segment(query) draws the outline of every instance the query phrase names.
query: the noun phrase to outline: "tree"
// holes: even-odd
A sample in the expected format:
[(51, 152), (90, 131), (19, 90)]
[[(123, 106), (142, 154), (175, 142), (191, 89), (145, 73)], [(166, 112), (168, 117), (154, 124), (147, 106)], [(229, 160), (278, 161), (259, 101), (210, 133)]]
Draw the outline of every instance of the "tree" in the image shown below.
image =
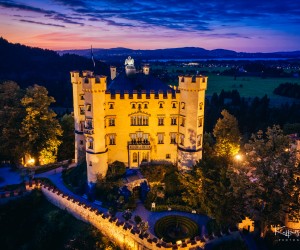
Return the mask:
[(238, 126), (238, 122), (237, 119), (226, 110), (222, 110), (221, 114), (224, 118), (219, 118), (214, 128), (213, 133), (214, 137), (216, 138), (215, 151), (216, 155), (219, 156), (231, 157), (235, 155), (239, 152), (240, 148), (240, 134)]
[(62, 143), (58, 138), (62, 135), (62, 130), (59, 122), (55, 119), (56, 115), (49, 107), (51, 103), (55, 102), (53, 97), (48, 96), (48, 92), (46, 88), (38, 85), (34, 85), (33, 87), (27, 87), (25, 96), (21, 100), (21, 102), (26, 111), (26, 115), (22, 122), (22, 127), (20, 131), (21, 135), (24, 139), (24, 148), (27, 153), (34, 157), (38, 164), (45, 164), (53, 162), (56, 160), (58, 146)]
[(62, 160), (73, 159), (75, 152), (75, 144), (74, 139), (75, 141), (74, 132), (74, 117), (70, 114), (66, 114), (61, 118), (60, 123), (61, 126), (63, 131), (61, 140), (63, 140), (61, 144), (58, 148), (58, 160)]
[(297, 170), (295, 158), (295, 152), (291, 147), (291, 141), (289, 136), (284, 135), (280, 127), (275, 125), (272, 128), (268, 128), (266, 133), (259, 131), (255, 134), (253, 134), (248, 144), (245, 145), (245, 148), (247, 156), (247, 165), (251, 168), (249, 182), (250, 188), (254, 191), (255, 195), (253, 197), (253, 205), (252, 209), (254, 218), (260, 221), (262, 224), (263, 233), (267, 230), (268, 226), (273, 225), (283, 224), (286, 216), (286, 211), (288, 211), (290, 206), (293, 206), (299, 209), (299, 199), (295, 200), (293, 196), (295, 193), (296, 182), (294, 176)]
[(25, 115), (25, 113), (21, 104), (20, 100), (23, 96), (23, 92), (20, 88), (17, 83), (9, 81), (0, 84), (0, 160), (9, 160), (12, 162), (18, 162), (21, 157), (23, 153), (22, 143), (20, 138), (19, 131), (21, 127), (21, 122)]

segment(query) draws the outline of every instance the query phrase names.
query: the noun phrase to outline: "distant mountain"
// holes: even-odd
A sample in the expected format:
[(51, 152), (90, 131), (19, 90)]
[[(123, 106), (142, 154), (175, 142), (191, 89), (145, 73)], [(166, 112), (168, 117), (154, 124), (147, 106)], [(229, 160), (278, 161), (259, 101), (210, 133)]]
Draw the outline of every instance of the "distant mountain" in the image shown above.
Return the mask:
[[(134, 50), (126, 48), (99, 49), (93, 49), (93, 53), (94, 57), (100, 60), (109, 61), (113, 61), (122, 60), (129, 55), (139, 60), (172, 59), (208, 59), (231, 58), (300, 58), (300, 51), (288, 52), (261, 53), (252, 53), (238, 52), (230, 50), (221, 49), (207, 50), (202, 48), (192, 47), (184, 47), (182, 48), (173, 48), (150, 50)], [(58, 53), (62, 55), (68, 53), (72, 54), (73, 53), (78, 55), (87, 57), (91, 57), (91, 52), (90, 48), (85, 50), (68, 50), (58, 51)]]
[[(13, 44), (0, 37), (0, 53), (1, 57), (0, 64), (0, 82), (10, 80), (17, 82), (23, 89), (31, 85), (36, 84), (44, 86), (48, 89), (50, 95), (56, 99), (56, 106), (72, 107), (72, 87), (70, 81), (70, 71), (75, 70), (82, 70), (86, 69), (90, 70), (94, 70), (93, 64), (91, 59), (73, 54), (72, 55), (68, 54), (60, 55), (54, 51), (30, 47), (19, 44)], [(106, 64), (96, 60), (96, 73), (107, 75), (109, 74), (109, 69)]]

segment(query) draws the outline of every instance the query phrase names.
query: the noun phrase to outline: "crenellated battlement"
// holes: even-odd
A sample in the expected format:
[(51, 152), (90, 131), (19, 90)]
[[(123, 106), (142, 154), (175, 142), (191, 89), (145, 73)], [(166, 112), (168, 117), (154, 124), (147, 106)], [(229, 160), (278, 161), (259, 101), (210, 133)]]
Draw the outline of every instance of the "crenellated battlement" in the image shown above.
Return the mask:
[(167, 243), (151, 234), (151, 232), (143, 233), (135, 226), (129, 223), (115, 217), (113, 217), (106, 212), (102, 212), (93, 203), (84, 202), (80, 199), (76, 197), (72, 197), (53, 186), (48, 184), (41, 183), (35, 187), (40, 189), (49, 201), (56, 206), (67, 211), (75, 217), (91, 224), (97, 228), (112, 241), (119, 245), (121, 249), (126, 249), (137, 250), (142, 248), (155, 250), (172, 249), (186, 250), (193, 249), (200, 249), (204, 248), (206, 244), (212, 241), (216, 242), (226, 240), (223, 238), (236, 238), (240, 237), (236, 228), (212, 234), (212, 235), (197, 236), (192, 239), (184, 240), (178, 244)]
[(185, 90), (189, 91), (194, 90), (196, 91), (205, 90), (207, 89), (207, 81), (208, 77), (200, 75), (196, 75), (190, 76), (191, 75), (188, 75), (184, 76), (178, 76), (179, 82), (179, 90)]
[(153, 90), (147, 91), (143, 90), (139, 92), (135, 90), (134, 90), (130, 92), (125, 90), (126, 91), (114, 91), (106, 90), (105, 92), (107, 101), (112, 100), (116, 100), (143, 99), (154, 99), (158, 100), (169, 99), (177, 99), (179, 98), (180, 90), (173, 90), (163, 91), (161, 90), (157, 91)]

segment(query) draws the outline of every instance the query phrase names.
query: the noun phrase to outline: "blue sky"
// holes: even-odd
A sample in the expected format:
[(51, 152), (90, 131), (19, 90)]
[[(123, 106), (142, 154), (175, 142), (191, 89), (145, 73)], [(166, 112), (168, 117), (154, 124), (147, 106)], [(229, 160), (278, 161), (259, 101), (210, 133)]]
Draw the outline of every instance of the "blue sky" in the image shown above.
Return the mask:
[(224, 48), (238, 51), (255, 52), (286, 51), (300, 50), (300, 1), (290, 0), (257, 1), (259, 0), (245, 1), (222, 0), (180, 1), (168, 0), (164, 1), (148, 0), (119, 1), (115, 0), (106, 1), (64, 0), (47, 0), (43, 1), (29, 0), (0, 0), (0, 35), (12, 42), (17, 42), (44, 48), (57, 49), (75, 49), (88, 48), (91, 44), (96, 48), (103, 48), (124, 47), (136, 49), (150, 49), (174, 47), (202, 47), (208, 49)]

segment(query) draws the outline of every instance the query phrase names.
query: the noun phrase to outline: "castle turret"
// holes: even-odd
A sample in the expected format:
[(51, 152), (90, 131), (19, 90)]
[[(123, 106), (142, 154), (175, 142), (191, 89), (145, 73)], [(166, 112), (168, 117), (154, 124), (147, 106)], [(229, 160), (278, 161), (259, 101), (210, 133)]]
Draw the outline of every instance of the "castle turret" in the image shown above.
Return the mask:
[(205, 91), (207, 88), (207, 77), (196, 75), (198, 76), (179, 76), (180, 103), (179, 108), (179, 130), (178, 153), (178, 164), (180, 169), (191, 169), (192, 166), (196, 164), (196, 162), (202, 158), (203, 127), (204, 125), (204, 111)]
[(105, 176), (108, 168), (107, 161), (108, 158), (107, 153), (107, 149), (105, 141), (105, 94), (107, 81), (106, 76), (87, 76), (83, 79), (84, 83), (82, 85), (85, 96), (85, 121), (84, 132), (86, 140), (86, 154), (88, 181), (89, 185), (95, 183), (97, 179), (97, 175)]
[(84, 102), (84, 94), (82, 90), (82, 83), (80, 75), (78, 71), (72, 71), (71, 74), (71, 81), (73, 88), (73, 96), (74, 116), (75, 138), (75, 163), (78, 163), (84, 160), (85, 152), (85, 140), (83, 132), (84, 126), (85, 115)]

